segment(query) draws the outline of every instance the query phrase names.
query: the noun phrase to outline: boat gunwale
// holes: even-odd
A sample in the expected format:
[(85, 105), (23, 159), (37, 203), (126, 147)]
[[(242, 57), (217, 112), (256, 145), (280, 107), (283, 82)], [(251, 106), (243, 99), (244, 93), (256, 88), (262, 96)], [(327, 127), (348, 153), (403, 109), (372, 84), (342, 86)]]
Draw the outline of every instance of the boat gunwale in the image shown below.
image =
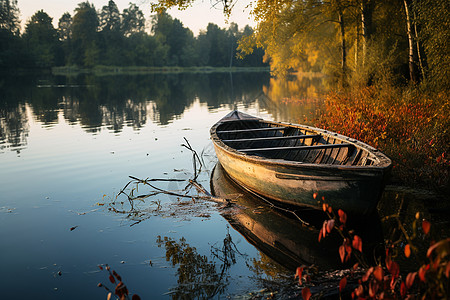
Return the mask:
[[(225, 151), (238, 157), (242, 160), (274, 165), (316, 169), (331, 170), (356, 170), (360, 171), (364, 170), (369, 171), (383, 171), (389, 169), (392, 165), (391, 159), (377, 149), (365, 143), (337, 133), (319, 128), (306, 125), (296, 124), (266, 120), (252, 116), (252, 118), (244, 119), (222, 119), (212, 126), (210, 132), (211, 138), (214, 144), (221, 148)], [(307, 163), (299, 161), (295, 161), (269, 158), (256, 155), (250, 155), (240, 151), (225, 144), (218, 136), (216, 129), (221, 125), (225, 123), (232, 122), (246, 121), (247, 120), (251, 120), (282, 127), (291, 127), (315, 132), (324, 136), (333, 138), (352, 145), (357, 149), (361, 149), (368, 152), (377, 159), (373, 165), (346, 165), (324, 164)]]

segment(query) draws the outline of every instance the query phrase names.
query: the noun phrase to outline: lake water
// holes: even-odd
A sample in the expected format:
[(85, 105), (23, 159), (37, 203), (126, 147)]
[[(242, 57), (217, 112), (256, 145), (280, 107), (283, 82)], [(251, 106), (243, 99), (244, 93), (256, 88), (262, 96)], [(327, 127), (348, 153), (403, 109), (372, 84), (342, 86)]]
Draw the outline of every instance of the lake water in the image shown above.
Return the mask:
[[(194, 176), (192, 152), (182, 145), (188, 142), (204, 160), (198, 180), (206, 189), (210, 190), (210, 177), (216, 161), (209, 135), (209, 127), (234, 108), (264, 118), (292, 122), (311, 122), (320, 106), (320, 90), (324, 87), (323, 78), (291, 78), (287, 83), (275, 80), (265, 73), (208, 74), (161, 74), (130, 76), (96, 76), (60, 77), (41, 75), (0, 78), (0, 256), (2, 296), (7, 299), (59, 299), (104, 298), (108, 292), (96, 285), (100, 282), (114, 289), (107, 272), (97, 266), (107, 264), (121, 275), (130, 292), (138, 294), (142, 299), (214, 296), (240, 296), (259, 291), (271, 280), (292, 280), (292, 274), (255, 247), (248, 236), (243, 235), (229, 225), (230, 218), (223, 217), (223, 209), (216, 203), (160, 194), (135, 203), (132, 211), (125, 195), (117, 195), (130, 180), (129, 175), (139, 178), (189, 179)], [(181, 190), (188, 183), (170, 181), (153, 183), (164, 190)], [(140, 186), (136, 193), (149, 193), (149, 187)], [(262, 208), (257, 205), (250, 212), (254, 215)]]

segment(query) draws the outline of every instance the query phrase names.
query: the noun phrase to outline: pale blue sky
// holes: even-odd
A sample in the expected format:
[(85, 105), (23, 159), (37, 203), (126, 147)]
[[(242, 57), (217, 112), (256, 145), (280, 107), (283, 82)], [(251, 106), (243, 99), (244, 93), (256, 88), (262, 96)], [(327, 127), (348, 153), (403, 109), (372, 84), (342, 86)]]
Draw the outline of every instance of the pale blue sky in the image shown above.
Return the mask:
[[(179, 11), (175, 9), (169, 11), (170, 15), (181, 20), (185, 27), (189, 27), (193, 31), (194, 35), (198, 34), (199, 30), (206, 29), (208, 23), (214, 23), (223, 28), (229, 27), (225, 22), (225, 18), (220, 7), (213, 8), (210, 0), (197, 0), (193, 7), (189, 8), (184, 11)], [(21, 14), (22, 26), (24, 26), (27, 20), (37, 11), (42, 9), (53, 18), (53, 23), (56, 28), (57, 22), (64, 12), (69, 12), (72, 16), (74, 10), (83, 0), (47, 0), (43, 1), (35, 0), (18, 0), (18, 4)], [(230, 21), (238, 24), (241, 29), (247, 24), (254, 27), (255, 23), (249, 18), (250, 9), (244, 8), (250, 0), (240, 0), (236, 6)], [(135, 3), (144, 13), (148, 21), (151, 15), (150, 6), (150, 0), (114, 0), (120, 11), (128, 7), (130, 2)], [(95, 8), (98, 10), (108, 3), (108, 0), (90, 0), (89, 2), (94, 4)]]

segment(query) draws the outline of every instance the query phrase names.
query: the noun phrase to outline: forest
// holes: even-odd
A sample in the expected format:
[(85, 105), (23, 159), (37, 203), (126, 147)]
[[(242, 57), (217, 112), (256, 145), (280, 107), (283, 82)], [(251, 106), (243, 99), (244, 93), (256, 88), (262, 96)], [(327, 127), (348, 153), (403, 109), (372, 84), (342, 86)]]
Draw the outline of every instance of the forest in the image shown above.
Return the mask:
[(52, 25), (53, 18), (42, 10), (38, 11), (26, 22), (22, 33), (17, 0), (0, 0), (0, 68), (9, 70), (18, 68), (29, 69), (51, 68), (57, 66), (75, 66), (83, 68), (90, 68), (96, 66), (142, 66), (159, 67), (166, 66), (189, 67), (195, 66), (224, 67), (261, 67), (266, 65), (262, 62), (263, 50), (258, 50), (243, 60), (236, 58), (236, 47), (240, 39), (253, 33), (252, 29), (248, 26), (240, 30), (237, 24), (231, 23), (228, 29), (223, 29), (212, 23), (195, 38), (190, 28), (184, 27), (181, 21), (173, 18), (164, 11), (154, 14), (149, 22), (151, 26), (150, 34), (146, 30), (146, 20), (143, 13), (136, 4), (131, 3), (121, 13), (113, 0), (98, 10), (88, 1), (79, 3), (72, 16), (68, 11), (59, 18), (57, 29)]

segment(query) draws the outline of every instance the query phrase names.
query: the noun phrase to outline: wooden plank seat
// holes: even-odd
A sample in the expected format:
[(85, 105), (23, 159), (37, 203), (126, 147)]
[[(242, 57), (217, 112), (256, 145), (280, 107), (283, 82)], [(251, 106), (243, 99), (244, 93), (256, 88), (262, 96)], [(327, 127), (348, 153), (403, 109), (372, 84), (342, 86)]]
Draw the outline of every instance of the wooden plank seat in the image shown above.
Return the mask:
[(344, 143), (340, 144), (324, 144), (320, 145), (302, 146), (296, 146), (276, 147), (264, 148), (242, 149), (237, 149), (237, 151), (244, 152), (255, 152), (270, 151), (291, 150), (315, 150), (330, 149), (337, 148), (354, 147), (354, 145), (347, 143)]
[(231, 139), (223, 140), (224, 143), (228, 143), (232, 142), (234, 143), (243, 142), (248, 142), (269, 141), (282, 140), (303, 139), (317, 139), (321, 137), (321, 135), (320, 134), (317, 134), (313, 135), (303, 135), (283, 136), (268, 137), (260, 138), (253, 138), (235, 139)]
[(288, 128), (286, 127), (267, 127), (265, 128), (257, 128), (247, 129), (229, 130), (222, 130), (216, 131), (217, 134), (230, 133), (241, 133), (254, 132), (258, 132), (271, 131), (284, 130)]

